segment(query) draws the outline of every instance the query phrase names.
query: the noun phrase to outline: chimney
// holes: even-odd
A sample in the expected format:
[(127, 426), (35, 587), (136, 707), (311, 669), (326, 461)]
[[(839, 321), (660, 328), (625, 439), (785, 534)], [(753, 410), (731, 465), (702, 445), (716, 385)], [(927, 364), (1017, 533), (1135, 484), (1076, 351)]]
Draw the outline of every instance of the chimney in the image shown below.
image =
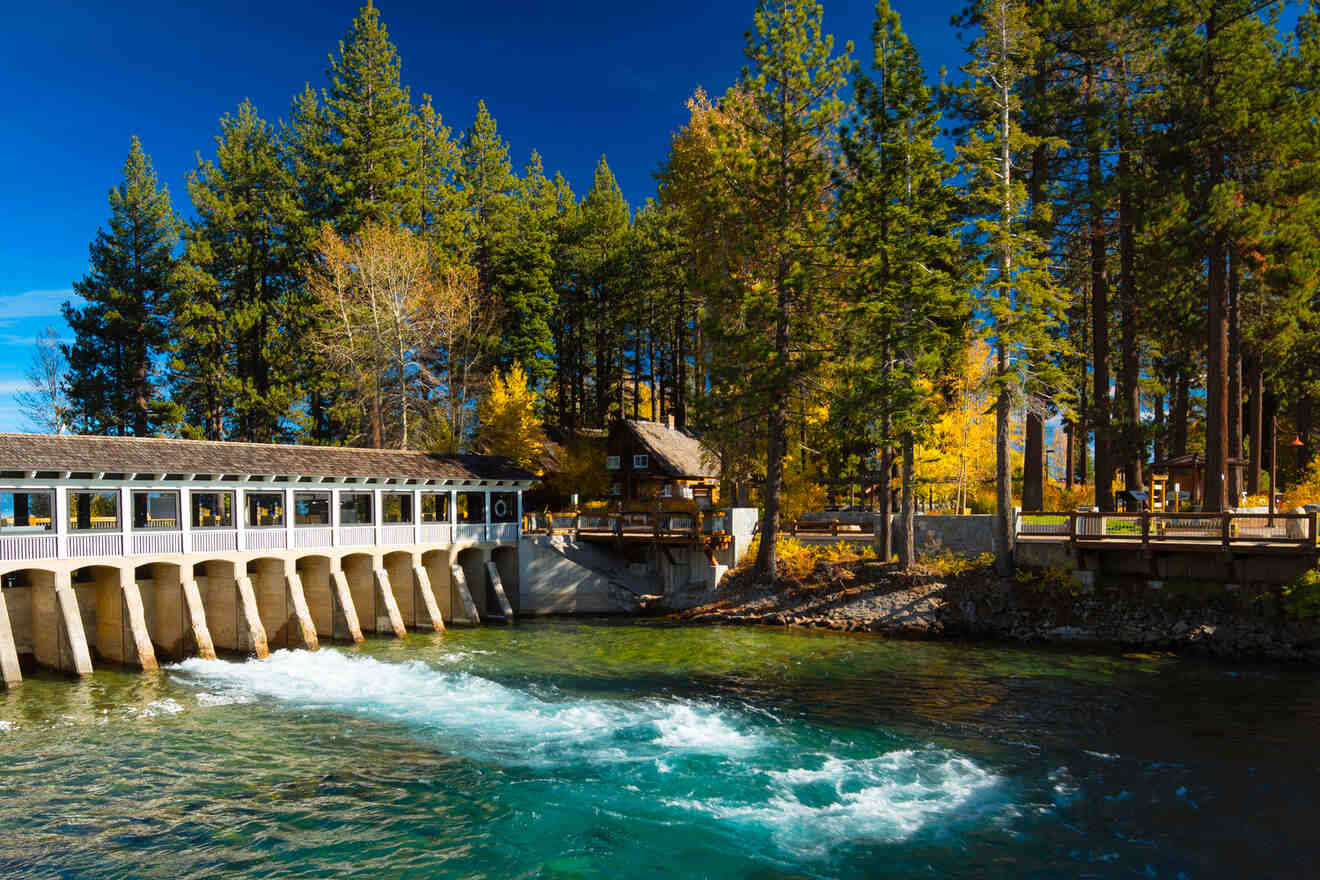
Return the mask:
[(665, 418), (666, 418), (666, 424), (669, 430), (675, 430), (675, 418), (672, 413), (668, 413)]

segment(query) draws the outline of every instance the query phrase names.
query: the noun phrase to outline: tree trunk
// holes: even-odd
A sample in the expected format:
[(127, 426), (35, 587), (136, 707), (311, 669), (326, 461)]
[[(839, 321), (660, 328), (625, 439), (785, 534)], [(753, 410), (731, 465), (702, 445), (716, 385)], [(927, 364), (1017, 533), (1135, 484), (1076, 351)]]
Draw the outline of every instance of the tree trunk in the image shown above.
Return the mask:
[(1140, 356), (1137, 339), (1137, 315), (1138, 309), (1135, 268), (1135, 237), (1128, 149), (1123, 145), (1118, 158), (1118, 172), (1121, 184), (1119, 213), (1120, 231), (1120, 308), (1121, 314), (1120, 355), (1123, 414), (1125, 431), (1123, 460), (1125, 489), (1132, 491), (1144, 491), (1143, 470), (1145, 451), (1141, 436)]
[(902, 569), (907, 570), (913, 566), (915, 559), (914, 461), (914, 438), (910, 432), (905, 434), (902, 439), (902, 494), (901, 499), (902, 541), (899, 548), (899, 562)]
[(1029, 403), (1025, 418), (1023, 492), (1022, 493), (1022, 510), (1039, 511), (1043, 509), (1044, 467), (1045, 456), (1044, 435), (1044, 423), (1042, 418)]
[[(881, 446), (880, 481), (877, 488), (880, 494), (880, 513), (877, 525), (877, 552), (882, 562), (888, 562), (893, 556), (892, 522), (893, 510), (891, 491), (891, 481), (892, 451), (886, 440)], [(882, 416), (882, 437), (887, 438), (889, 429), (889, 417), (887, 413)]]
[[(1107, 262), (1105, 231), (1105, 208), (1103, 198), (1103, 170), (1098, 132), (1092, 131), (1087, 148), (1087, 173), (1090, 202), (1089, 235), (1091, 270), (1093, 385), (1093, 424), (1095, 435), (1095, 502), (1101, 511), (1115, 510), (1112, 481), (1115, 468), (1112, 453), (1114, 445), (1110, 427), (1109, 316)], [(1085, 79), (1085, 89), (1089, 97), (1093, 89), (1093, 74), (1088, 63)]]
[(1237, 261), (1230, 250), (1229, 257), (1228, 296), (1228, 399), (1227, 414), (1228, 458), (1226, 462), (1228, 482), (1228, 493), (1230, 504), (1236, 507), (1240, 502), (1243, 486), (1241, 467), (1233, 463), (1233, 459), (1241, 458), (1243, 453), (1243, 367), (1240, 335), (1241, 331), (1239, 297), (1240, 292)]
[(1247, 385), (1249, 396), (1247, 431), (1250, 439), (1250, 447), (1247, 470), (1246, 491), (1251, 495), (1259, 495), (1261, 491), (1261, 482), (1260, 477), (1264, 462), (1262, 443), (1263, 439), (1263, 379), (1258, 358), (1253, 356), (1246, 360), (1247, 372)]
[(1070, 492), (1074, 483), (1075, 464), (1073, 444), (1073, 440), (1076, 429), (1075, 424), (1070, 422), (1065, 427), (1066, 444), (1065, 447), (1065, 462), (1064, 475), (1065, 489)]
[[(1012, 540), (1012, 511), (1010, 453), (1010, 409), (1011, 403), (1009, 389), (1001, 386), (996, 401), (996, 498), (997, 506), (995, 522), (996, 562), (997, 570), (1001, 576), (1009, 576), (1014, 568)], [(998, 353), (998, 372), (1002, 382), (1007, 377), (1008, 367), (1006, 351), (1000, 346)]]
[(1170, 457), (1178, 457), (1186, 454), (1189, 416), (1189, 380), (1185, 367), (1179, 366), (1175, 373), (1172, 406), (1170, 417), (1171, 422)]

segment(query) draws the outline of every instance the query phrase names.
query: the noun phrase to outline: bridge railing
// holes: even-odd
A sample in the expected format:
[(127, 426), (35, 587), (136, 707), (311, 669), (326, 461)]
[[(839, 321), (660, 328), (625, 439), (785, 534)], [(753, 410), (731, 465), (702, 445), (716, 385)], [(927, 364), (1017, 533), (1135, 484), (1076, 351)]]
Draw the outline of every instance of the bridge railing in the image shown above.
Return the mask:
[(529, 514), (524, 517), (524, 532), (528, 534), (550, 534), (631, 537), (647, 536), (671, 538), (684, 537), (699, 539), (702, 535), (723, 534), (729, 531), (729, 515), (727, 511), (693, 513), (664, 511), (658, 514), (651, 512), (616, 512), (582, 513), (564, 512), (544, 514)]
[(1236, 545), (1271, 545), (1320, 549), (1320, 514), (1268, 513), (1167, 513), (1163, 512), (1109, 513), (1071, 511), (1066, 512), (1024, 513), (1017, 518), (1017, 538), (1064, 540), (1073, 543), (1138, 543), (1144, 546), (1159, 545), (1215, 544), (1226, 548)]

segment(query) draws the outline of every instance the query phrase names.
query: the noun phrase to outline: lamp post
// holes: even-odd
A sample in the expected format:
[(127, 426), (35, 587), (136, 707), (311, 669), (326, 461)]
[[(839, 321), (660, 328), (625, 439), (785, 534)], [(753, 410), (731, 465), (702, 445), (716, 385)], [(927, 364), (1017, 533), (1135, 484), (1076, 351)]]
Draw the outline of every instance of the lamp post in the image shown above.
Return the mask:
[[(1269, 503), (1270, 525), (1273, 526), (1273, 517), (1276, 511), (1277, 473), (1277, 414), (1274, 414), (1272, 422), (1272, 446)], [(1299, 448), (1305, 445), (1299, 436), (1295, 436), (1289, 444), (1290, 448)]]

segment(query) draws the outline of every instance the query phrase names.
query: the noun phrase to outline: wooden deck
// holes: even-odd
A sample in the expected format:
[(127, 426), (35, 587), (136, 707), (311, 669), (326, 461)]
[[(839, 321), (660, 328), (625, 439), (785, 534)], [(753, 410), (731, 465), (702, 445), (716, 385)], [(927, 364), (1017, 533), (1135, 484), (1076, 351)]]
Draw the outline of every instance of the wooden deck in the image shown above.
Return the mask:
[(1223, 551), (1295, 555), (1320, 554), (1320, 514), (1206, 513), (1095, 513), (1074, 511), (1055, 513), (1024, 513), (1018, 518), (1017, 541), (1064, 543), (1087, 549), (1141, 549), (1199, 553)]

